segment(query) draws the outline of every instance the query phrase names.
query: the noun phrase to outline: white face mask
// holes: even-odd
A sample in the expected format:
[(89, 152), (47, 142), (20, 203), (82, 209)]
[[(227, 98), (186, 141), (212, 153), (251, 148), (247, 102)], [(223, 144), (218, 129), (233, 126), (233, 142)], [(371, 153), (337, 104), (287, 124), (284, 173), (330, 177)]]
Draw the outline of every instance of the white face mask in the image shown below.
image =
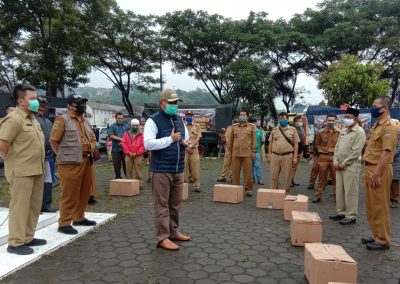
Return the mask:
[(348, 127), (354, 124), (354, 119), (346, 119), (348, 118), (344, 119), (344, 124)]

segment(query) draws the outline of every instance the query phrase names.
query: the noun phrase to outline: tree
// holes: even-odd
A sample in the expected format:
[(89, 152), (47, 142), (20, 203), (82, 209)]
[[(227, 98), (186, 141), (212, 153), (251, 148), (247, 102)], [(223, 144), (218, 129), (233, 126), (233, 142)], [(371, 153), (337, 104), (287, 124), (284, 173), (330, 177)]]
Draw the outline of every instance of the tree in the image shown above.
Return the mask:
[(323, 100), (319, 102), (318, 105), (321, 106), (326, 106), (326, 104), (325, 100)]
[(340, 61), (329, 65), (327, 71), (321, 73), (320, 75), (318, 87), (324, 90), (324, 95), (328, 102), (328, 105), (332, 105), (338, 107), (342, 104), (348, 104), (351, 106), (366, 107), (370, 106), (375, 98), (379, 96), (386, 95), (390, 88), (389, 83), (387, 79), (380, 79), (384, 69), (383, 65), (380, 63), (372, 63), (362, 64), (358, 62), (358, 57), (353, 55), (343, 54)]
[(274, 102), (275, 92), (274, 81), (270, 73), (271, 72), (271, 68), (259, 59), (253, 59), (249, 57), (244, 57), (230, 64), (227, 71), (232, 78), (231, 81), (235, 82), (230, 93), (231, 99), (232, 101), (236, 101), (236, 108), (240, 101), (241, 107), (256, 116), (259, 116), (262, 124), (267, 116), (276, 118), (276, 110)]
[(159, 20), (162, 26), (163, 48), (168, 58), (173, 64), (174, 71), (179, 72), (189, 72), (189, 75), (203, 82), (206, 88), (219, 103), (226, 103), (230, 102), (229, 95), (235, 83), (230, 80), (234, 79), (226, 70), (231, 63), (249, 54), (249, 44), (258, 39), (254, 30), (256, 22), (266, 17), (266, 14), (257, 14), (251, 13), (247, 20), (235, 21), (223, 17), (219, 15), (210, 15), (206, 12), (200, 11), (185, 10), (167, 14)]
[[(57, 1), (47, 0), (28, 0), (22, 1), (0, 0), (0, 9), (7, 22), (6, 28), (19, 35), (21, 40), (17, 51), (19, 65), (16, 69), (17, 77), (21, 80), (26, 80), (40, 88), (46, 89), (46, 96), (56, 96), (58, 90), (63, 94), (65, 86), (76, 87), (80, 83), (84, 83), (88, 81), (85, 76), (91, 69), (85, 53), (82, 34), (80, 28), (84, 24), (81, 20), (81, 15), (86, 12), (85, 7), (92, 7), (103, 2), (108, 2), (112, 0), (99, 0), (83, 1), (61, 0)], [(102, 19), (96, 15), (97, 21)]]
[(159, 81), (150, 74), (159, 68), (159, 39), (155, 30), (155, 21), (153, 17), (137, 15), (130, 11), (125, 12), (116, 7), (110, 14), (107, 20), (101, 22), (97, 22), (95, 29), (92, 30), (87, 38), (87, 44), (90, 48), (90, 53), (93, 59), (94, 67), (105, 75), (121, 92), (123, 103), (129, 113), (133, 115), (133, 107), (129, 97), (131, 89), (135, 88), (143, 91), (150, 92), (158, 89), (153, 85)]

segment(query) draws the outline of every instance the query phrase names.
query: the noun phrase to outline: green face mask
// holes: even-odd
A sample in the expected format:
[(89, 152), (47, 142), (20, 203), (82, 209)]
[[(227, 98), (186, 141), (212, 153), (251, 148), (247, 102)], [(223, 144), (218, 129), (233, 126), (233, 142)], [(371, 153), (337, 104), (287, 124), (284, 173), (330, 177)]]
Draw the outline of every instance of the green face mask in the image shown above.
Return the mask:
[(172, 104), (168, 104), (167, 103), (165, 112), (169, 115), (174, 115), (176, 114), (178, 109), (178, 105), (174, 104), (176, 105)]
[(34, 100), (30, 100), (29, 103), (29, 109), (32, 111), (37, 112), (39, 108), (40, 105), (38, 100), (36, 99)]
[(131, 132), (133, 133), (137, 133), (138, 132), (138, 128), (136, 127), (131, 127)]

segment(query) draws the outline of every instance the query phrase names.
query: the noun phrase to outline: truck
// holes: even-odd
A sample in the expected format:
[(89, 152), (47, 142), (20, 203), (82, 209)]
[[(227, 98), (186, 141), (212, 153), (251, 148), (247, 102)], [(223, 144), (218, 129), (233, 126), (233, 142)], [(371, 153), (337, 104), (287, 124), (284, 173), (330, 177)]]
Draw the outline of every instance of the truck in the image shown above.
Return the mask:
[[(179, 104), (178, 115), (184, 118), (186, 110), (190, 110), (194, 112), (194, 122), (200, 125), (202, 130), (202, 137), (199, 143), (199, 154), (203, 157), (205, 156), (216, 155), (218, 148), (218, 135), (221, 129), (226, 127), (231, 124), (232, 119), (233, 109), (231, 104), (200, 105), (184, 104)], [(144, 106), (143, 117), (147, 118), (160, 109), (159, 105), (154, 103), (145, 103)]]

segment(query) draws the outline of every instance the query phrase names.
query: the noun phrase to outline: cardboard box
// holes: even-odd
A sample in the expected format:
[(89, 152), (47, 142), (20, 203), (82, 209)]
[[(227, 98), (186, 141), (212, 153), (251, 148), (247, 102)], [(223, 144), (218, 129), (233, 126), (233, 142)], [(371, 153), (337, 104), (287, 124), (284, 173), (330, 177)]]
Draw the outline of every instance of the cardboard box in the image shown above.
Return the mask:
[(316, 243), (322, 242), (322, 221), (318, 213), (313, 212), (292, 211), (291, 230), (291, 240), (293, 246), (303, 246), (307, 243)]
[(307, 212), (308, 210), (308, 197), (304, 195), (299, 195), (295, 196), (291, 195), (287, 195), (285, 198), (284, 205), (284, 220), (291, 221), (292, 217), (291, 211), (302, 211)]
[(286, 195), (285, 190), (273, 189), (258, 189), (257, 194), (257, 208), (279, 209), (284, 209), (284, 203), (285, 197)]
[(304, 269), (304, 273), (310, 284), (325, 284), (329, 282), (334, 282), (357, 283), (357, 269), (358, 265), (356, 261), (348, 255), (341, 245), (336, 245), (317, 243), (305, 244)]
[(215, 185), (214, 186), (214, 201), (217, 202), (235, 203), (239, 203), (243, 201), (243, 192), (244, 194), (243, 186), (224, 184), (217, 184)]
[(188, 183), (184, 183), (183, 186), (182, 196), (182, 200), (184, 201), (188, 199)]
[(138, 195), (139, 193), (140, 180), (130, 179), (113, 179), (115, 180), (110, 180), (110, 195), (121, 196), (131, 196)]

